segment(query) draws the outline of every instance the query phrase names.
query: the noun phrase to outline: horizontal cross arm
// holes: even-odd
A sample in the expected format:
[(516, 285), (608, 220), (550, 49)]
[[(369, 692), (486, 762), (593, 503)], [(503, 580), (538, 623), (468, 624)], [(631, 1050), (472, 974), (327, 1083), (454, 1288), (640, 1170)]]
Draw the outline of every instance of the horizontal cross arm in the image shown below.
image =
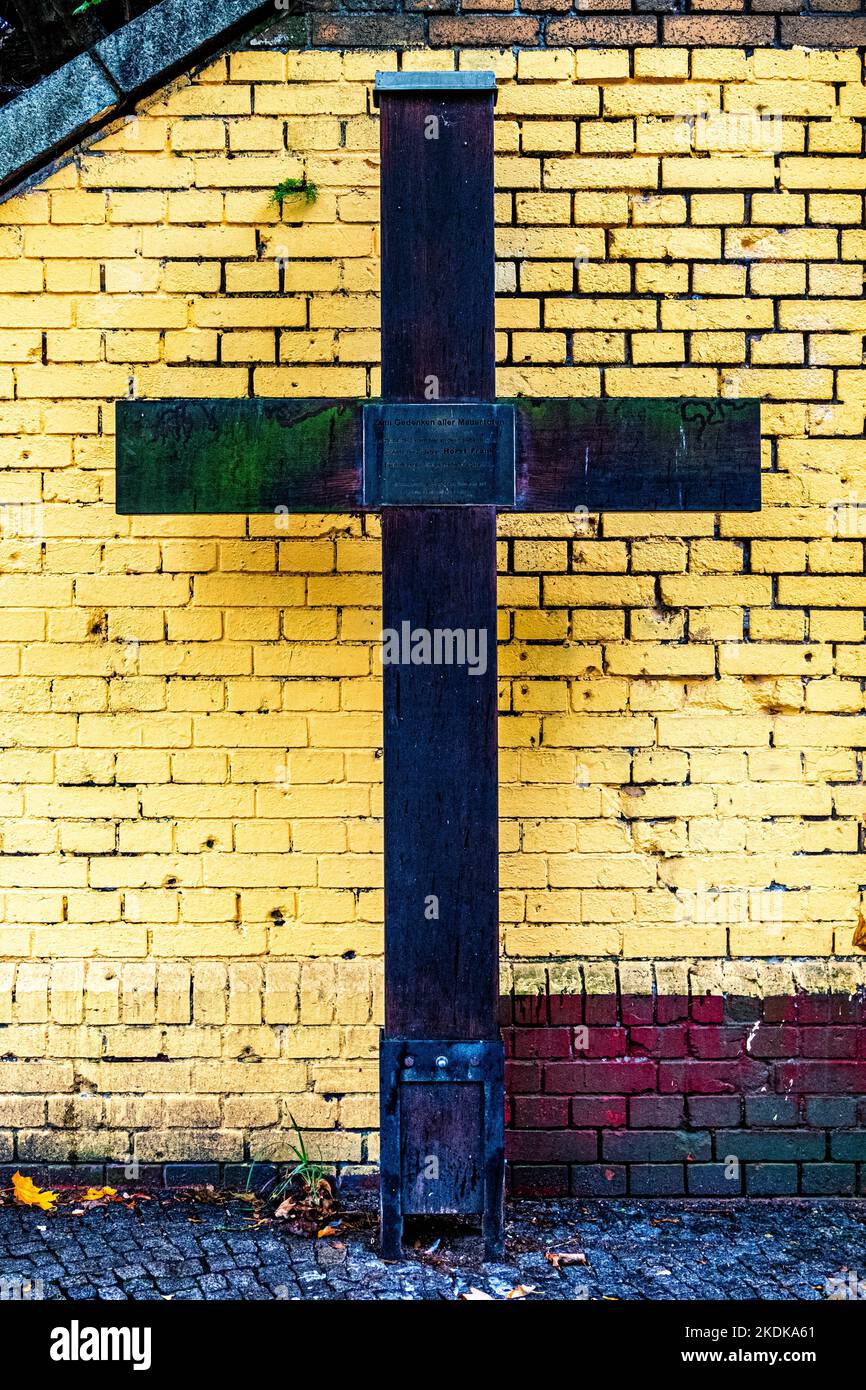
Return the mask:
[(116, 509), (120, 514), (318, 513), (360, 511), (363, 500), (361, 413), (357, 402), (343, 399), (256, 399), (223, 399), (127, 401), (117, 402)]
[[(754, 400), (595, 398), (522, 398), (466, 410), (439, 404), (404, 406), (337, 399), (265, 399), (122, 401), (117, 405), (117, 510), (124, 514), (277, 513), (342, 513), (375, 510), (384, 505), (485, 504), (516, 511), (751, 511), (760, 509), (760, 408)], [(382, 421), (402, 435), (385, 455), (373, 445)], [(393, 485), (382, 474), (383, 460), (395, 469)]]
[(514, 402), (516, 409), (515, 509), (533, 512), (554, 512), (584, 507), (591, 512), (758, 511), (761, 505), (760, 408), (758, 400), (611, 398), (523, 398)]

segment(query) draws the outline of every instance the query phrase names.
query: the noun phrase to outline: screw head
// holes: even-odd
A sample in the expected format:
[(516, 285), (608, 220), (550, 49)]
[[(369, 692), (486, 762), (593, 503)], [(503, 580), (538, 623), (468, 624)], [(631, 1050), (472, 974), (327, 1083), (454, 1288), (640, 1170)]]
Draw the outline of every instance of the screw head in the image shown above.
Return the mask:
[(414, 1067), (414, 1056), (410, 1055), (407, 1055), (404, 1060), (404, 1065), (409, 1068)]
[(439, 1055), (435, 1060), (435, 1065), (439, 1068), (444, 1068), (448, 1066), (448, 1058), (444, 1055)]

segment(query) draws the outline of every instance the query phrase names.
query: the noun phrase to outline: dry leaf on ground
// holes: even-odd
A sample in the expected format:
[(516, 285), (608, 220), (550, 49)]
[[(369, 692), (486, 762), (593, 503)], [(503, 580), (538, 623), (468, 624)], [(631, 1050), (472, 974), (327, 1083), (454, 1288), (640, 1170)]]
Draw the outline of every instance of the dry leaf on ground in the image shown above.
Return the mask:
[(23, 1176), (17, 1171), (12, 1178), (13, 1189), (16, 1201), (24, 1205), (38, 1207), (46, 1211), (52, 1210), (57, 1200), (57, 1194), (51, 1191), (41, 1189), (28, 1177)]

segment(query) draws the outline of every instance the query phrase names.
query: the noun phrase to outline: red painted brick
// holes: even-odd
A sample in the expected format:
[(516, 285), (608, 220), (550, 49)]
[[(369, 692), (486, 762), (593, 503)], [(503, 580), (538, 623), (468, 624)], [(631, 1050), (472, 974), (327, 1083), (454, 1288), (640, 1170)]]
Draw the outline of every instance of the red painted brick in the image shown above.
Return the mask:
[(692, 1019), (697, 1023), (710, 1024), (721, 1024), (724, 1019), (724, 1006), (722, 998), (718, 996), (707, 995), (691, 999), (690, 1011)]
[(518, 1096), (514, 1098), (513, 1115), (513, 1123), (517, 1129), (546, 1129), (567, 1127), (569, 1122), (569, 1098), (564, 1096)]
[(605, 995), (587, 995), (585, 1002), (585, 1022), (590, 1025), (599, 1026), (615, 1026), (618, 1022), (618, 1002), (615, 995), (609, 994)]
[(625, 1126), (627, 1121), (627, 1102), (624, 1096), (578, 1096), (571, 1101), (571, 1124), (576, 1128), (589, 1126), (620, 1128)]
[(506, 1062), (505, 1071), (505, 1081), (506, 1089), (510, 1094), (523, 1093), (537, 1093), (541, 1088), (542, 1069), (540, 1064), (527, 1062)]
[(687, 1020), (689, 1016), (689, 1000), (687, 996), (677, 995), (657, 995), (655, 1002), (655, 1012), (656, 1022), (660, 1025), (670, 1024), (682, 1020)]
[(514, 1055), (518, 1058), (565, 1058), (571, 1056), (571, 1033), (567, 1028), (519, 1028), (514, 1031)]
[(739, 1026), (729, 1025), (720, 1027), (713, 1026), (691, 1026), (688, 1032), (688, 1050), (691, 1055), (700, 1059), (714, 1060), (731, 1059), (742, 1056), (746, 1049), (747, 1030)]
[(711, 1061), (659, 1062), (659, 1088), (660, 1093), (711, 1094), (744, 1094), (749, 1091), (757, 1091), (767, 1084), (768, 1068), (763, 1064), (747, 1059), (736, 1061)]
[(831, 1062), (803, 1060), (776, 1064), (774, 1071), (775, 1089), (783, 1094), (795, 1091), (811, 1094), (844, 1094), (858, 1093), (866, 1090), (866, 1062), (830, 1061)]
[(514, 1165), (509, 1170), (509, 1189), (513, 1196), (540, 1197), (566, 1196), (569, 1192), (569, 1170), (567, 1165), (528, 1166)]
[(559, 1130), (535, 1130), (531, 1131), (511, 1130), (506, 1133), (506, 1155), (509, 1161), (546, 1163), (553, 1162), (592, 1162), (598, 1159), (598, 1140), (594, 1131)]
[(538, 1025), (545, 1025), (548, 1020), (547, 995), (543, 994), (515, 996), (513, 1005), (514, 1023), (519, 1026)]
[(645, 1095), (632, 1097), (629, 1104), (629, 1123), (631, 1127), (654, 1129), (668, 1128), (675, 1129), (680, 1128), (684, 1121), (684, 1096), (663, 1096)]
[(579, 1035), (574, 1039), (574, 1055), (590, 1058), (615, 1057), (626, 1057), (628, 1050), (628, 1035), (623, 1028), (588, 1026), (587, 1031), (586, 1047), (579, 1046), (581, 1039)]
[(550, 1022), (554, 1025), (577, 1025), (584, 1022), (583, 998), (579, 995), (566, 995), (554, 994), (549, 997)]
[(622, 995), (621, 1004), (621, 1020), (624, 1025), (651, 1025), (653, 1021), (653, 1000), (651, 996)]
[(688, 1056), (687, 1031), (685, 1025), (675, 1024), (667, 1027), (634, 1027), (630, 1029), (630, 1037), (633, 1051), (654, 1058), (676, 1058)]
[(590, 1061), (548, 1062), (544, 1069), (544, 1092), (575, 1094), (584, 1092), (597, 1093), (627, 1094), (656, 1090), (657, 1065), (650, 1059), (627, 1058), (613, 1061)]
[(798, 996), (793, 995), (789, 996), (773, 996), (764, 999), (762, 1018), (766, 1023), (796, 1023), (799, 1017)]
[[(811, 1058), (842, 1059), (853, 1059), (857, 1057), (858, 1036), (862, 1047), (866, 1040), (857, 1027), (806, 1027), (800, 1030), (800, 1055)], [(790, 1049), (786, 1056), (794, 1056), (794, 1049)], [(866, 1056), (866, 1052), (861, 1052), (860, 1056)]]

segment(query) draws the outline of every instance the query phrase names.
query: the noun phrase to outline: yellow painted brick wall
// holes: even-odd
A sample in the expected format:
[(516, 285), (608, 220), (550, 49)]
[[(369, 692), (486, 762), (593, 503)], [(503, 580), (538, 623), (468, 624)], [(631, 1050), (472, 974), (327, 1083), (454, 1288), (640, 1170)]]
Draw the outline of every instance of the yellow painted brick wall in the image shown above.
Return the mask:
[[(375, 1160), (375, 1073), (382, 949), (378, 536), (375, 518), (120, 518), (113, 512), (113, 400), (119, 396), (366, 395), (378, 392), (377, 125), (369, 94), (375, 69), (398, 66), (395, 53), (237, 51), (166, 90), (0, 210), (0, 1008), (3, 1054), (0, 1159), (16, 1158), (286, 1158), (289, 1115), (315, 1133), (316, 1152), (350, 1167)], [(503, 517), (500, 527), (503, 950), (505, 986), (610, 989), (616, 958), (630, 984), (681, 992), (684, 980), (743, 993), (862, 983), (862, 960), (851, 943), (861, 905), (866, 727), (863, 542), (866, 527), (863, 74), (856, 52), (663, 50), (458, 54), (459, 64), (497, 70), (498, 388), (501, 394), (761, 396), (765, 503), (760, 515)], [(270, 190), (292, 175), (315, 182), (319, 199), (273, 205)], [(405, 54), (402, 66), (452, 65), (453, 55)]]

